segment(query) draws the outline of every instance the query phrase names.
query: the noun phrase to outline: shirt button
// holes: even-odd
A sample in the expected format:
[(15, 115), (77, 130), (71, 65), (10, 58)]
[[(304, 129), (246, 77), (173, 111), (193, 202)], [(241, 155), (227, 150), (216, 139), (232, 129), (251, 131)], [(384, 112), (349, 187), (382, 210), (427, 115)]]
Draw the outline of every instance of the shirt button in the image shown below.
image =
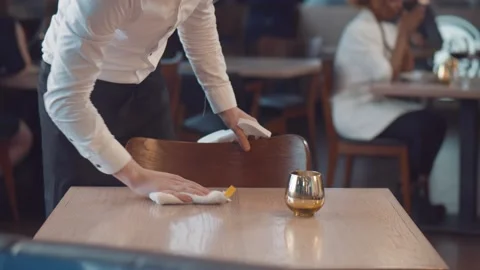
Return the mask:
[(101, 168), (102, 166), (98, 164), (94, 165), (98, 168)]
[(73, 139), (69, 138), (67, 139), (71, 142), (73, 142)]

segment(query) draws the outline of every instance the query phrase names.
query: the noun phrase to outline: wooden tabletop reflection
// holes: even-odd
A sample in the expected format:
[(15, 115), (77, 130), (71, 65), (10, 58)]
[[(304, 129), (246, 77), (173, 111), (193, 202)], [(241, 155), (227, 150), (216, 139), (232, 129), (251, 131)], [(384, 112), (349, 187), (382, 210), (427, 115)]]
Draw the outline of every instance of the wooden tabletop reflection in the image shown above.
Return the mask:
[(447, 269), (446, 265), (388, 190), (382, 189), (327, 189), (326, 194), (326, 204), (314, 218), (295, 218), (284, 204), (284, 189), (239, 189), (229, 204), (218, 206), (158, 206), (148, 200), (135, 196), (127, 188), (72, 188), (36, 235), (34, 239), (54, 241), (93, 244), (124, 248), (239, 262), (258, 265), (283, 266), (296, 269)]

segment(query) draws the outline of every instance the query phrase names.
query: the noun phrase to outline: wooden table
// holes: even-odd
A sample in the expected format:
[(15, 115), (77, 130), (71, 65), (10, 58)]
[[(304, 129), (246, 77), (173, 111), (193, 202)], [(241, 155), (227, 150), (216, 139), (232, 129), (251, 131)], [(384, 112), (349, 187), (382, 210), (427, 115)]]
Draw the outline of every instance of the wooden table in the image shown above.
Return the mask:
[(0, 88), (16, 91), (32, 91), (36, 92), (39, 73), (38, 67), (33, 66), (21, 73), (16, 75), (3, 78), (0, 79)]
[(280, 266), (296, 269), (448, 269), (445, 264), (390, 192), (385, 189), (331, 189), (326, 191), (326, 204), (314, 218), (295, 218), (285, 205), (283, 199), (284, 189), (239, 189), (229, 204), (218, 206), (158, 206), (148, 200), (135, 196), (127, 188), (71, 188), (34, 238), (40, 240), (102, 245), (106, 246), (238, 262), (262, 266)]
[[(289, 79), (312, 74), (319, 72), (321, 67), (321, 60), (317, 59), (291, 58), (279, 58), (245, 57), (226, 57), (225, 59), (228, 73), (233, 73), (245, 78), (260, 79)], [(180, 75), (193, 75), (193, 69), (188, 61), (185, 61), (180, 64), (179, 71)]]
[[(444, 224), (437, 229), (443, 231), (458, 233), (480, 234), (480, 223), (478, 223), (477, 210), (478, 158), (479, 119), (478, 114), (478, 104), (480, 100), (480, 81), (472, 82), (471, 87), (467, 89), (463, 89), (435, 83), (377, 83), (372, 86), (372, 92), (379, 95), (401, 97), (442, 98), (449, 98), (458, 100), (460, 103), (459, 124), (460, 132), (460, 193), (459, 197), (460, 203), (459, 215)], [(438, 227), (431, 227), (426, 229), (432, 229), (436, 230)]]

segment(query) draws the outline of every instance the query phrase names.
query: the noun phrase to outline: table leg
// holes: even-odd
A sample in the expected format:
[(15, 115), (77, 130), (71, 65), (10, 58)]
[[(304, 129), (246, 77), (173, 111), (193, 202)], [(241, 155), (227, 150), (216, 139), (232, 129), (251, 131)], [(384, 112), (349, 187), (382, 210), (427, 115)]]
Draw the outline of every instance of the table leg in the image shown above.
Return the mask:
[(478, 125), (480, 124), (478, 121), (478, 102), (475, 100), (463, 100), (461, 103), (459, 124), (460, 130), (460, 190), (459, 199), (460, 205), (459, 214), (459, 218), (461, 222), (471, 223), (476, 221), (477, 217), (477, 204), (478, 160)]
[(473, 235), (480, 235), (480, 223), (478, 222), (477, 215), (478, 156), (479, 132), (478, 101), (474, 100), (462, 100), (460, 104), (461, 106), (459, 115), (460, 143), (460, 176), (459, 199), (459, 214), (456, 216), (448, 216), (444, 223), (437, 225), (420, 225), (421, 230), (427, 232), (451, 233)]

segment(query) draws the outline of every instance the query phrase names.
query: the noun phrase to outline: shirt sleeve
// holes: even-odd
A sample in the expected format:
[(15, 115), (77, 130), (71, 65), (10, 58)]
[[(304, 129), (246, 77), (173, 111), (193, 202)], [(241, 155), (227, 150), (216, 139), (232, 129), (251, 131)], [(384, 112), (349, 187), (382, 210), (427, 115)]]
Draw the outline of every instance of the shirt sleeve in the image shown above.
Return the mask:
[(219, 113), (237, 106), (235, 97), (232, 86), (227, 74), (225, 61), (219, 40), (216, 24), (215, 9), (212, 0), (201, 0), (201, 2), (186, 21), (178, 27), (179, 36), (185, 50), (186, 54), (192, 65), (194, 71), (205, 92), (214, 113)]
[(114, 138), (90, 100), (90, 94), (99, 75), (104, 56), (104, 48), (111, 41), (118, 26), (127, 20), (136, 0), (82, 0), (78, 1), (71, 1), (64, 14), (64, 22), (56, 33), (56, 49), (47, 83), (47, 91), (44, 96), (46, 111), (57, 126), (73, 144), (82, 156), (90, 161), (102, 172), (108, 174), (116, 173), (130, 161), (131, 157), (122, 145)]

